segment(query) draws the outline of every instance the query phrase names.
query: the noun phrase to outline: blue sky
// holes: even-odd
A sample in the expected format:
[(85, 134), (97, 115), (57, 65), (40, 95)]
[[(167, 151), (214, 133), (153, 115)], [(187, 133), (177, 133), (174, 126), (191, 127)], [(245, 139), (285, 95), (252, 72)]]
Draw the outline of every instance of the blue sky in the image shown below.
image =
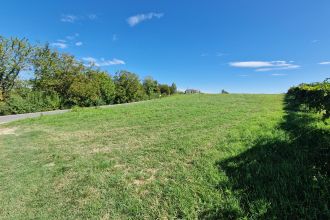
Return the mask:
[(207, 92), (216, 93), (224, 89), (230, 92), (243, 93), (276, 93), (285, 92), (290, 86), (305, 82), (321, 81), (330, 76), (330, 0), (311, 1), (307, 0), (184, 0), (118, 0), (70, 1), (66, 0), (48, 1), (24, 1), (12, 0), (3, 2), (0, 11), (0, 35), (24, 37), (35, 43), (49, 43), (60, 51), (69, 53), (86, 62), (93, 61), (102, 69), (107, 70), (112, 74), (119, 70), (127, 70), (139, 74), (141, 78), (150, 75), (159, 81), (165, 83), (176, 82), (180, 89), (195, 88)]

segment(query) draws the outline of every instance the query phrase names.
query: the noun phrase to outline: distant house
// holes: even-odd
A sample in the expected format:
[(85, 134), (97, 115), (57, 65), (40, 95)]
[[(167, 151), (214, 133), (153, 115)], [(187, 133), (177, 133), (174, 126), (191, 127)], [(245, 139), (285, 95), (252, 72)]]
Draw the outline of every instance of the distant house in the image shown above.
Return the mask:
[(185, 94), (194, 94), (201, 93), (201, 91), (200, 90), (192, 89), (187, 89), (186, 91), (185, 89)]

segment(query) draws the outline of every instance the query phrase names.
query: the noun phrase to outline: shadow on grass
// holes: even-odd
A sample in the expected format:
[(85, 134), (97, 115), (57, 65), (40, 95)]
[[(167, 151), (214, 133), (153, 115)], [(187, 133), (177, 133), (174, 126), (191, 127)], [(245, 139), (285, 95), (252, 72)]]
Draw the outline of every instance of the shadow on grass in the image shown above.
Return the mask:
[(330, 219), (330, 209), (329, 205), (330, 197), (330, 181), (329, 177), (330, 171), (330, 131), (329, 127), (315, 126), (317, 118), (310, 114), (304, 114), (292, 108), (286, 99), (286, 114), (284, 120), (280, 127), (285, 133), (281, 135), (274, 135), (273, 139), (265, 138), (261, 138), (257, 140), (255, 145), (243, 153), (237, 156), (218, 163), (219, 170), (225, 173), (229, 181), (224, 181), (219, 184), (219, 189), (224, 197), (225, 203), (217, 209), (203, 213), (200, 217), (206, 219), (239, 219), (243, 218), (252, 219)]

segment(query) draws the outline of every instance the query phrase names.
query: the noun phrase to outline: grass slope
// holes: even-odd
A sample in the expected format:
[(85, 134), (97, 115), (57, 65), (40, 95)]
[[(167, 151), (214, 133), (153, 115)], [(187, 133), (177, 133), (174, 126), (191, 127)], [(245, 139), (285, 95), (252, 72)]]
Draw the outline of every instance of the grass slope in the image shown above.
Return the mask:
[(188, 95), (177, 96), (141, 103), (105, 109), (86, 109), (60, 115), (25, 120), (0, 127), (0, 190), (0, 218), (9, 219), (39, 218), (44, 219), (74, 219), (89, 218), (112, 219), (199, 218), (211, 219), (304, 218), (329, 218), (329, 147), (330, 139), (329, 127), (318, 121), (318, 117), (292, 111), (284, 110), (283, 95)]

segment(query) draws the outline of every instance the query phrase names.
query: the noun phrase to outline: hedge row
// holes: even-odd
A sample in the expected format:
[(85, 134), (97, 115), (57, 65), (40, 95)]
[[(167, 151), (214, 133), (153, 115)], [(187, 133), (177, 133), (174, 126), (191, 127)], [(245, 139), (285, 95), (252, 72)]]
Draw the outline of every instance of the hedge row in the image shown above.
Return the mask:
[(330, 118), (330, 78), (329, 78), (322, 82), (306, 84), (305, 83), (295, 87), (291, 87), (287, 92), (289, 104), (306, 109), (306, 110), (311, 111), (317, 112), (323, 114), (323, 119)]
[[(151, 77), (146, 77), (142, 82), (137, 74), (126, 71), (118, 71), (114, 76), (103, 70), (99, 69), (95, 63), (85, 63), (71, 55), (66, 53), (62, 53), (52, 48), (48, 45), (31, 45), (27, 39), (7, 38), (0, 36), (0, 115), (25, 113), (70, 108), (76, 106), (85, 107), (134, 102), (171, 95), (177, 93), (177, 88), (174, 82), (171, 85), (159, 83)], [(29, 79), (21, 80), (20, 77), (25, 72), (29, 71)]]

